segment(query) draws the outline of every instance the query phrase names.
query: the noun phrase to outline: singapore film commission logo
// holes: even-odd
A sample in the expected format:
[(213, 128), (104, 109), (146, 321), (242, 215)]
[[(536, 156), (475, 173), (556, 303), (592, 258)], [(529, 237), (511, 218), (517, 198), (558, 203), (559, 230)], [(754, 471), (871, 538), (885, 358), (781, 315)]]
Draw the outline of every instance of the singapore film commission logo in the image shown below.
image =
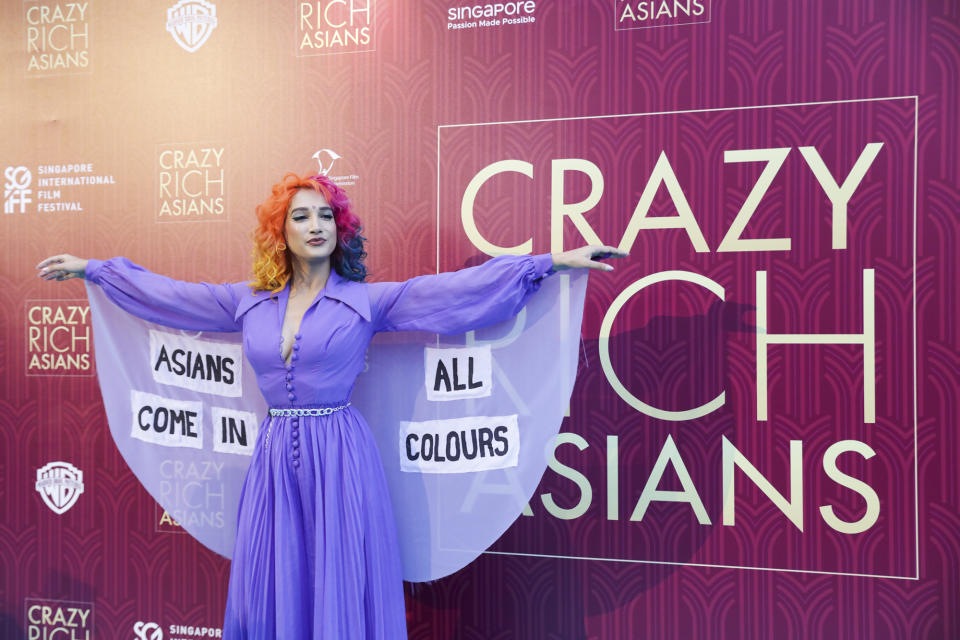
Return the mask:
[(179, 46), (188, 52), (193, 53), (206, 43), (213, 31), (218, 25), (215, 5), (205, 0), (181, 0), (167, 11), (166, 29), (171, 35)]
[(90, 31), (91, 1), (65, 2), (45, 0), (28, 0), (24, 4), (27, 62), (26, 72), (28, 76), (57, 75), (65, 73), (88, 71), (90, 63)]
[(341, 159), (341, 156), (331, 149), (320, 149), (311, 157), (317, 161), (319, 173), (327, 177), (332, 181), (339, 186), (354, 186), (359, 178), (357, 174), (348, 171), (344, 173), (343, 168), (344, 163), (340, 163), (340, 168), (339, 175), (332, 173), (333, 168), (336, 161)]
[(29, 639), (46, 640), (60, 639), (69, 640), (93, 640), (94, 603), (35, 598), (25, 598), (26, 635), (21, 636)]
[(534, 24), (535, 18), (536, 4), (534, 0), (522, 0), (510, 2), (479, 4), (447, 8), (447, 30), (454, 30), (475, 29), (526, 24)]
[(615, 30), (626, 30), (694, 24), (710, 22), (710, 6), (711, 0), (613, 0), (615, 7)]
[(297, 0), (296, 56), (307, 56), (375, 51), (375, 0)]
[(57, 461), (49, 463), (37, 470), (37, 477), (35, 488), (47, 506), (58, 515), (62, 515), (76, 503), (80, 494), (84, 492), (83, 472), (67, 462)]
[(135, 635), (135, 640), (193, 640), (199, 638), (205, 639), (222, 637), (222, 628), (177, 624), (167, 626), (169, 635), (165, 637), (162, 625), (155, 622), (137, 621), (132, 628)]

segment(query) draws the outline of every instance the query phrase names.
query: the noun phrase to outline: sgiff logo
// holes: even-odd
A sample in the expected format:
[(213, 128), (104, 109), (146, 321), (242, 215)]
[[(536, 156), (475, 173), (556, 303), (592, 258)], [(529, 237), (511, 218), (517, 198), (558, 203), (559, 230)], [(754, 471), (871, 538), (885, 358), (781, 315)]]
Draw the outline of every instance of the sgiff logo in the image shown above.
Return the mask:
[(25, 598), (26, 638), (33, 640), (49, 640), (62, 638), (66, 640), (93, 640), (93, 603), (42, 599)]
[(374, 0), (301, 0), (298, 4), (297, 46), (296, 54), (300, 56), (363, 52), (375, 50), (374, 41)]
[(69, 462), (57, 461), (49, 463), (37, 470), (37, 479), (35, 488), (41, 496), (45, 504), (58, 515), (62, 515), (76, 503), (79, 496), (84, 490), (83, 473)]
[(32, 202), (31, 197), (32, 191), (29, 187), (32, 183), (32, 174), (26, 166), (11, 166), (5, 168), (4, 203), (4, 214), (18, 213), (26, 213), (26, 205)]
[(152, 622), (137, 621), (134, 625), (134, 631), (137, 640), (163, 640), (163, 631), (159, 624)]
[(615, 0), (615, 30), (626, 30), (657, 27), (674, 26), (710, 22), (710, 0)]
[[(190, 640), (194, 638), (222, 638), (222, 628), (191, 625), (172, 624), (167, 626), (170, 640)], [(134, 625), (134, 631), (137, 640), (164, 640), (164, 633), (162, 628), (158, 623), (138, 621)]]
[(172, 36), (177, 44), (186, 51), (193, 53), (206, 43), (213, 31), (218, 25), (215, 5), (205, 0), (181, 0), (177, 4), (167, 10), (167, 18), (166, 29)]

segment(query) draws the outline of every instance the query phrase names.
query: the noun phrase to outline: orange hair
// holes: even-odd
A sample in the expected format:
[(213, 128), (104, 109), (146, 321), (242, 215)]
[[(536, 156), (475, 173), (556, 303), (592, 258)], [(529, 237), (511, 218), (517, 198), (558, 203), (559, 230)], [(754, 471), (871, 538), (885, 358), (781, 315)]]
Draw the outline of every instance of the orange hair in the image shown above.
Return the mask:
[(297, 191), (304, 188), (311, 189), (321, 194), (333, 208), (337, 229), (337, 245), (331, 257), (333, 268), (344, 277), (354, 280), (363, 280), (366, 275), (366, 269), (362, 262), (365, 255), (360, 222), (353, 213), (349, 200), (341, 188), (323, 175), (301, 176), (288, 171), (281, 181), (273, 185), (271, 195), (255, 209), (258, 223), (251, 235), (253, 241), (252, 260), (253, 281), (249, 284), (254, 291), (270, 291), (272, 295), (283, 289), (292, 274), (292, 264), (289, 250), (284, 241), (284, 230), (290, 202)]

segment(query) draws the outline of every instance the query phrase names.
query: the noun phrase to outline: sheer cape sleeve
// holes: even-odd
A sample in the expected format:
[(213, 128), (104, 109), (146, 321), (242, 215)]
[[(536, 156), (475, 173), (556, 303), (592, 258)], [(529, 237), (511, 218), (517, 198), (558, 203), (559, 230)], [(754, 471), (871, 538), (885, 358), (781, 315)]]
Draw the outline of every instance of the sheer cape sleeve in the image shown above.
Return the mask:
[(88, 261), (86, 289), (89, 302), (97, 376), (110, 432), (122, 456), (143, 486), (181, 528), (212, 550), (227, 557), (232, 553), (241, 491), (259, 434), (260, 418), (266, 414), (266, 405), (256, 385), (256, 376), (242, 350), (242, 337), (234, 320), (235, 295), (246, 285), (213, 285), (181, 282), (149, 272), (121, 257), (106, 261)]
[(181, 281), (151, 272), (123, 257), (116, 257), (105, 261), (89, 259), (86, 267), (85, 278), (99, 286), (110, 300), (128, 312), (142, 319), (168, 327), (186, 330), (228, 332), (241, 331), (235, 316), (241, 297), (250, 290), (246, 283), (222, 284), (198, 283)]
[(532, 294), (539, 289), (544, 278), (553, 273), (552, 257), (549, 253), (535, 256), (502, 256), (492, 259), (481, 265), (441, 274), (419, 276), (404, 282), (371, 283), (367, 286), (371, 301), (372, 320), (376, 331), (425, 331), (443, 334), (456, 334), (485, 327), (515, 316), (524, 306)]
[[(551, 459), (575, 381), (579, 361), (580, 331), (587, 280), (586, 270), (573, 270), (548, 278), (551, 256), (512, 257), (493, 259), (478, 267), (381, 286), (370, 294), (372, 322), (379, 331), (367, 351), (367, 368), (357, 379), (351, 396), (370, 426), (379, 447), (396, 520), (404, 579), (411, 581), (434, 580), (457, 571), (485, 552), (526, 509)], [(498, 445), (483, 449), (484, 434)]]

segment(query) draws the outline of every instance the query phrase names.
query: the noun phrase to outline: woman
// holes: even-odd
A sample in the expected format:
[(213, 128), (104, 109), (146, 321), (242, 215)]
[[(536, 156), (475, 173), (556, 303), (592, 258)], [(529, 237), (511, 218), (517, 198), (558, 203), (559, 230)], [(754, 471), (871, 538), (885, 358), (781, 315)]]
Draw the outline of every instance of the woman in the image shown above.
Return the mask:
[(400, 560), (392, 509), (379, 453), (363, 416), (348, 402), (354, 382), (363, 367), (365, 349), (376, 331), (410, 330), (457, 334), (505, 320), (516, 314), (545, 277), (557, 270), (582, 267), (612, 270), (593, 258), (627, 255), (613, 247), (593, 246), (553, 255), (499, 257), (477, 267), (395, 283), (366, 283), (362, 230), (343, 191), (326, 177), (287, 174), (257, 211), (252, 283), (216, 284), (179, 282), (147, 271), (123, 258), (84, 260), (68, 255), (51, 256), (37, 265), (41, 279), (64, 280), (82, 276), (98, 284), (113, 302), (140, 318), (171, 327), (199, 331), (242, 331), (244, 351), (257, 375), (257, 383), (272, 410), (262, 425), (242, 490), (223, 632), (223, 638), (405, 638), (406, 632)]

